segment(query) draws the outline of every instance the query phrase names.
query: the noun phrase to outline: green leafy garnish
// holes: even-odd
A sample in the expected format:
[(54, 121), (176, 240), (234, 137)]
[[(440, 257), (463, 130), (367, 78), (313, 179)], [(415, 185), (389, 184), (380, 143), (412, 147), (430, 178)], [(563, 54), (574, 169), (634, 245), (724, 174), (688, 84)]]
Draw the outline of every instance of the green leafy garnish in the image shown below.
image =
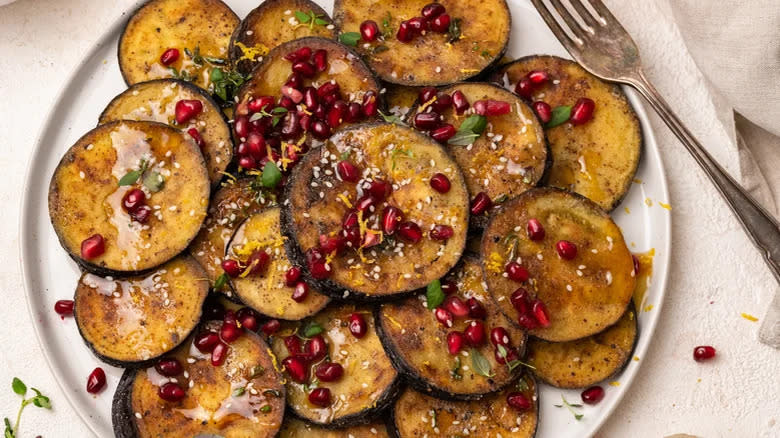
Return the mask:
[(295, 11), (294, 14), (296, 18), (300, 23), (309, 24), (310, 29), (313, 29), (314, 25), (327, 26), (328, 22), (322, 18), (325, 14), (316, 14), (311, 9), (308, 13), (300, 11)]
[(562, 405), (553, 405), (558, 408), (563, 408), (561, 407), (566, 406), (568, 410), (572, 413), (577, 421), (581, 420), (584, 416), (584, 414), (577, 413), (574, 409), (575, 408), (580, 408), (584, 407), (580, 404), (570, 404), (565, 398), (563, 394), (561, 394), (561, 398), (563, 403)]
[(463, 377), (461, 373), (460, 374), (461, 368), (461, 361), (459, 356), (456, 356), (454, 362), (453, 367), (450, 371), (450, 377), (454, 380), (458, 381), (462, 380)]
[(315, 322), (311, 321), (306, 325), (302, 331), (303, 337), (310, 338), (317, 335), (322, 333), (324, 330), (322, 326)]
[(472, 365), (476, 373), (485, 377), (491, 378), (495, 375), (492, 371), (490, 363), (478, 350), (472, 348), (470, 351), (470, 355), (472, 359)]
[(19, 379), (14, 377), (12, 381), (12, 391), (23, 398), (16, 419), (15, 426), (13, 426), (7, 416), (4, 420), (5, 427), (4, 436), (6, 438), (14, 438), (18, 437), (21, 415), (26, 406), (30, 404), (40, 408), (51, 409), (51, 403), (49, 398), (41, 393), (37, 388), (29, 388), (35, 392), (35, 396), (28, 398), (24, 398), (27, 392), (27, 386)]
[(339, 41), (344, 44), (349, 46), (356, 47), (358, 42), (360, 41), (361, 37), (360, 33), (356, 32), (347, 32), (339, 35)]
[(268, 188), (275, 188), (280, 181), (282, 176), (280, 171), (275, 162), (271, 161), (268, 161), (263, 168), (261, 178), (262, 183), (263, 187)]
[(493, 201), (494, 204), (500, 204), (504, 202), (508, 199), (508, 195), (504, 193), (495, 198)]
[(451, 43), (458, 41), (462, 35), (461, 28), (461, 24), (462, 20), (460, 18), (456, 18), (451, 21), (448, 31), (448, 42)]
[(227, 283), (228, 279), (228, 276), (224, 271), (216, 280), (213, 286), (213, 289), (217, 291), (221, 290)]
[(401, 118), (394, 114), (390, 113), (386, 114), (381, 111), (379, 111), (380, 115), (383, 119), (385, 122), (400, 125), (405, 125), (405, 124)]
[(190, 82), (194, 79), (193, 78), (189, 72), (185, 70), (178, 71), (177, 69), (173, 67), (169, 67), (169, 69), (173, 78), (182, 80)]
[(264, 374), (265, 372), (265, 368), (261, 365), (257, 365), (253, 367), (251, 371), (251, 375), (248, 377), (251, 379), (255, 378)]
[(508, 350), (503, 345), (499, 344), (497, 347), (497, 351), (500, 357), (504, 360), (507, 367), (510, 372), (517, 368), (519, 366), (523, 366), (527, 367), (531, 369), (535, 369), (535, 367), (527, 363), (523, 362), (518, 359), (510, 360), (512, 361), (507, 361), (508, 354)]
[(319, 380), (315, 377), (311, 382), (304, 384), (304, 391), (308, 392), (313, 390), (317, 388), (319, 384)]
[(427, 308), (430, 310), (432, 310), (439, 306), (444, 300), (445, 295), (441, 287), (441, 283), (439, 279), (436, 279), (429, 283), (426, 290)]
[(265, 405), (260, 408), (261, 412), (265, 413), (269, 413), (272, 409), (273, 408), (269, 405)]
[(384, 39), (385, 38), (392, 36), (393, 32), (393, 30), (391, 26), (392, 21), (392, 17), (389, 11), (388, 12), (386, 16), (382, 21), (383, 35)]
[(490, 52), (486, 50), (485, 50), (481, 52), (481, 56), (484, 58), (488, 58), (488, 59), (492, 56)]
[(393, 149), (391, 153), (392, 168), (393, 172), (396, 168), (397, 164), (396, 159), (401, 155), (403, 155), (409, 158), (413, 158), (414, 157), (412, 151), (408, 149), (396, 148), (394, 149)]
[(530, 391), (530, 387), (527, 382), (525, 377), (524, 377), (517, 380), (515, 385), (518, 390), (522, 392)]
[(487, 118), (481, 115), (473, 114), (464, 120), (459, 127), (457, 132), (448, 142), (449, 144), (461, 146), (466, 146), (471, 144), (483, 133), (487, 126)]
[(269, 112), (264, 109), (259, 112), (252, 114), (249, 120), (251, 122), (261, 119), (264, 117), (272, 117), (272, 126), (276, 126), (280, 120), (288, 111), (285, 107), (277, 107)]
[(161, 190), (163, 186), (165, 181), (163, 176), (159, 173), (155, 171), (150, 171), (146, 173), (143, 179), (143, 184), (149, 191), (153, 193), (157, 192)]
[(372, 53), (374, 54), (378, 54), (389, 50), (389, 48), (385, 45), (381, 44), (376, 46), (372, 49)]
[(245, 393), (246, 389), (245, 387), (239, 387), (235, 389), (232, 394), (233, 397), (239, 397)]
[(131, 171), (126, 174), (119, 180), (118, 185), (121, 186), (126, 186), (135, 184), (147, 169), (148, 167), (147, 161), (142, 159), (139, 165), (139, 169)]
[(224, 70), (218, 67), (212, 69), (210, 73), (210, 83), (209, 88), (212, 93), (220, 98), (225, 106), (233, 106), (234, 95), (240, 86), (250, 78), (250, 75), (244, 75), (237, 71), (228, 69)]
[(552, 111), (551, 119), (546, 123), (544, 127), (548, 129), (562, 124), (569, 120), (571, 113), (572, 106), (563, 105), (555, 108)]

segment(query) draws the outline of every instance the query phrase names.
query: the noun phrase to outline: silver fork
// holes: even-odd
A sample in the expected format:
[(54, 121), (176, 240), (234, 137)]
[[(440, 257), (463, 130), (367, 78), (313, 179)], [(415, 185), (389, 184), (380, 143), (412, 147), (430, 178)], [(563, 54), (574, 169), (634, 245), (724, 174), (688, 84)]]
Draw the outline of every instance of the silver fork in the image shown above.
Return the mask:
[[(571, 11), (559, 0), (530, 0), (557, 38), (580, 65), (594, 75), (606, 81), (621, 83), (634, 87), (650, 104), (679, 139), (715, 185), (752, 241), (761, 252), (776, 280), (780, 283), (780, 224), (756, 202), (708, 153), (678, 118), (647, 78), (643, 72), (638, 48), (632, 38), (600, 0), (570, 0)], [(564, 23), (559, 22), (548, 4), (552, 6)]]

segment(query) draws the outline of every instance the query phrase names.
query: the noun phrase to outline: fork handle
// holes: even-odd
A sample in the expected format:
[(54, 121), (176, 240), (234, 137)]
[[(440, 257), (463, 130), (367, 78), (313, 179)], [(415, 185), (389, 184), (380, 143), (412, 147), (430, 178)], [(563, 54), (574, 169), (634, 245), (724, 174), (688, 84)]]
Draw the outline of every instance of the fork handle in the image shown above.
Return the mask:
[(712, 181), (727, 203), (756, 247), (761, 251), (765, 261), (778, 282), (780, 282), (780, 224), (763, 208), (718, 164), (689, 131), (671, 109), (659, 93), (640, 70), (636, 78), (629, 80), (629, 84), (633, 86), (645, 97), (667, 125), (675, 134)]

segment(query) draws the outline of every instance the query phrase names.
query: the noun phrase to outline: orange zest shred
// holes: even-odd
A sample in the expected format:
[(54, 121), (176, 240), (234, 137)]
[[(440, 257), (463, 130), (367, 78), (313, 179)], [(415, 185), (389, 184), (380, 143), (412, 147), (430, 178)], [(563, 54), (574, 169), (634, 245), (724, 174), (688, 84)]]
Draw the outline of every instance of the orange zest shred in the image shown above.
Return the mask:
[(743, 312), (742, 314), (741, 312), (741, 316), (745, 319), (752, 322), (757, 322), (758, 320), (758, 318), (754, 316)]

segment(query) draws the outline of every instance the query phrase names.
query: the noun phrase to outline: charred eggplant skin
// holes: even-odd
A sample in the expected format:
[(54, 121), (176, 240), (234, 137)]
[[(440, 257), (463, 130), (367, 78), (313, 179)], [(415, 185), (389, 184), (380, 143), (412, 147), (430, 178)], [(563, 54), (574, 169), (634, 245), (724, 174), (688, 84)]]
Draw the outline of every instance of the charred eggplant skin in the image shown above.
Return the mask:
[(134, 414), (132, 411), (132, 389), (137, 372), (136, 368), (129, 368), (124, 371), (113, 396), (111, 413), (113, 429), (116, 438), (138, 438), (138, 433)]

